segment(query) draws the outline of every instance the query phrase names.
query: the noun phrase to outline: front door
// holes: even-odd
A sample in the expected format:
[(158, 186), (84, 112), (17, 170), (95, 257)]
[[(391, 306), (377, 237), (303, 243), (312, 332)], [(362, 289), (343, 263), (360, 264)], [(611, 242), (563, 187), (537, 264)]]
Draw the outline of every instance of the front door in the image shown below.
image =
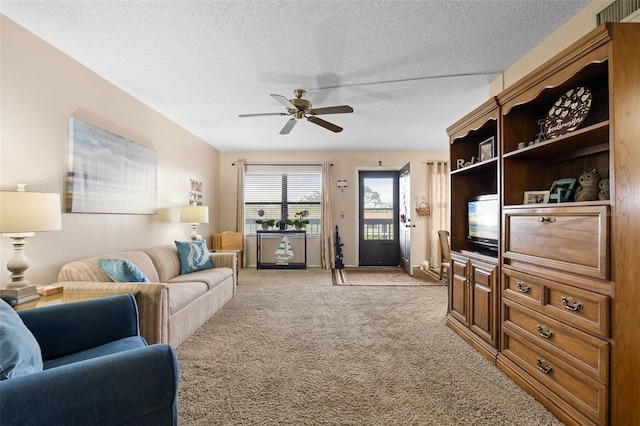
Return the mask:
[(409, 275), (413, 275), (413, 270), (411, 260), (411, 232), (413, 226), (411, 220), (410, 182), (410, 163), (407, 163), (399, 172), (399, 211), (400, 215), (399, 232), (400, 264)]
[(398, 213), (398, 181), (399, 175), (398, 171), (360, 171), (359, 176), (359, 266), (398, 266), (400, 262), (399, 254)]

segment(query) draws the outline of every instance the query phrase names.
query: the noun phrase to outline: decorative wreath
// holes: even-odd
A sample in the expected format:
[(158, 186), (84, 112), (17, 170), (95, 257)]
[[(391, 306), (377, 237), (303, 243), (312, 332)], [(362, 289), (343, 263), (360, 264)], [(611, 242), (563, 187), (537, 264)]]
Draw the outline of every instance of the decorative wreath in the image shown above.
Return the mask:
[(415, 208), (416, 212), (419, 216), (430, 216), (430, 208), (428, 203), (426, 202), (421, 202), (416, 209)]

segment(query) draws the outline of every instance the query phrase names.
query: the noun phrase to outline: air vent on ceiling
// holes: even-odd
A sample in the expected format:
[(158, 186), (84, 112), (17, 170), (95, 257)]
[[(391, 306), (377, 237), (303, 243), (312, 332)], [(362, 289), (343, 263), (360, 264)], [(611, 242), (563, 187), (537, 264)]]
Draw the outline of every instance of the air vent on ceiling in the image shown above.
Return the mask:
[(605, 22), (620, 22), (625, 20), (640, 11), (640, 0), (616, 0), (596, 15), (597, 26)]

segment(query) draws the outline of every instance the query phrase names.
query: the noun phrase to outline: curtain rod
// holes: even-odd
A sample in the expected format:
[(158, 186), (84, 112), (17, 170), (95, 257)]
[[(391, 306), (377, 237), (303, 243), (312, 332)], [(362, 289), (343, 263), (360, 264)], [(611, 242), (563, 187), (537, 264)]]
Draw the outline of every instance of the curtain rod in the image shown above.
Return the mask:
[(448, 160), (431, 160), (427, 161), (423, 161), (422, 163), (426, 165), (432, 165), (438, 163), (448, 163)]
[[(321, 166), (324, 164), (322, 163), (268, 163), (252, 162), (248, 162), (244, 164), (246, 165), (263, 166)], [(236, 161), (230, 164), (235, 167), (236, 163)], [(330, 166), (333, 166), (333, 163), (329, 163)]]

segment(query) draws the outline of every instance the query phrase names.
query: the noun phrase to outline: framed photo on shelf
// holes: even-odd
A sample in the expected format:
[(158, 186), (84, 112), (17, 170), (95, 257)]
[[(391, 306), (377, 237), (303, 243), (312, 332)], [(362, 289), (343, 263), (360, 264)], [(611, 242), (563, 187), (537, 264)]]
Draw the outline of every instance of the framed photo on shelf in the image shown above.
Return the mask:
[(575, 178), (562, 178), (564, 179), (559, 179), (553, 182), (549, 192), (550, 192), (550, 203), (556, 203), (567, 202), (571, 201), (572, 197), (574, 193), (577, 181)]
[(479, 144), (479, 148), (478, 161), (482, 162), (490, 159), (494, 157), (494, 138), (492, 137), (480, 143)]
[(550, 191), (524, 191), (524, 197), (523, 204), (538, 204), (549, 203)]

